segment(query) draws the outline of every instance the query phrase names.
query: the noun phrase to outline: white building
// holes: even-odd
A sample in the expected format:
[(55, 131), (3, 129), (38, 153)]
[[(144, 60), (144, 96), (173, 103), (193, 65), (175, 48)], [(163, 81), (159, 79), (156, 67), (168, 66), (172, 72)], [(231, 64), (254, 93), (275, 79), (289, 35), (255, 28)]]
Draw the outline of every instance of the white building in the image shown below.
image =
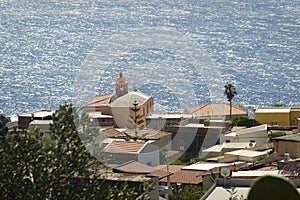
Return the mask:
[(250, 142), (258, 146), (261, 145), (266, 144), (268, 140), (268, 137), (267, 124), (262, 125), (238, 130), (235, 132), (227, 132), (223, 134), (220, 135), (220, 142), (221, 144), (226, 142), (227, 143), (242, 143), (240, 142), (246, 143), (250, 143)]
[(149, 166), (156, 166), (160, 164), (159, 153), (159, 148), (155, 145), (150, 142), (138, 141), (129, 141), (111, 140), (111, 141), (103, 150), (103, 156), (107, 164), (120, 164), (134, 160), (135, 161), (145, 164)]

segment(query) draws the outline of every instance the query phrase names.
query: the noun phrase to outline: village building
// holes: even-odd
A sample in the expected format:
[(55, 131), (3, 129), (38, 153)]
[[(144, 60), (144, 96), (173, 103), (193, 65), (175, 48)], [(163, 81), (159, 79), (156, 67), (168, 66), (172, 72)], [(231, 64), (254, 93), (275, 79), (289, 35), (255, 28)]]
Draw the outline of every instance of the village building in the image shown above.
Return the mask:
[(129, 129), (127, 129), (105, 128), (107, 129), (100, 130), (100, 132), (106, 136), (106, 137), (111, 138), (127, 140), (131, 140), (135, 138), (136, 137), (140, 141), (146, 141), (144, 142), (150, 141), (160, 149), (162, 149), (171, 143), (172, 135), (173, 134), (159, 130), (156, 130), (148, 128), (144, 128), (137, 131), (137, 135), (135, 136), (135, 130)]
[[(35, 120), (35, 121), (37, 120), (41, 121), (42, 120), (47, 120), (47, 124), (49, 121), (50, 120), (52, 120), (52, 116), (54, 112), (55, 111), (47, 110), (35, 110), (37, 111), (27, 112), (29, 113), (19, 114), (18, 117), (18, 128), (21, 129), (28, 129), (30, 123)], [(39, 122), (43, 124), (45, 123)], [(35, 123), (37, 123), (36, 121)]]
[(292, 134), (284, 136), (273, 138), (274, 146), (276, 154), (277, 153), (280, 155), (285, 155), (283, 154), (289, 153), (290, 157), (293, 158), (300, 158), (300, 133), (296, 134)]
[[(112, 119), (108, 116), (113, 116), (113, 122), (114, 127), (120, 127), (133, 126), (128, 121), (130, 116), (134, 117), (135, 116), (140, 115), (143, 123), (139, 124), (142, 126), (146, 126), (146, 118), (154, 109), (154, 102), (153, 97), (142, 92), (135, 88), (131, 91), (128, 90), (128, 82), (125, 78), (121, 72), (119, 77), (117, 78), (115, 86), (115, 93), (111, 94), (101, 95), (96, 96), (82, 108), (86, 112), (97, 112), (99, 115), (93, 114), (91, 115), (94, 122), (99, 122), (98, 126), (108, 126), (112, 123)], [(136, 107), (139, 111), (135, 113), (132, 109)], [(106, 116), (99, 116), (100, 113)]]
[(260, 107), (254, 108), (254, 116), (255, 120), (263, 124), (266, 124), (274, 126), (297, 126), (298, 119), (300, 116), (300, 107), (283, 107), (279, 106), (277, 107)]
[(240, 143), (226, 143), (215, 145), (209, 148), (203, 150), (201, 156), (202, 157), (208, 157), (208, 158), (212, 157), (216, 157), (224, 155), (224, 153), (236, 150), (243, 149), (248, 149), (254, 147), (255, 143), (251, 143), (247, 142), (243, 143), (242, 142)]
[(103, 159), (108, 165), (113, 164), (122, 164), (133, 160), (146, 165), (151, 166), (156, 166), (160, 164), (160, 155), (159, 148), (151, 142), (137, 141), (112, 140), (103, 148), (102, 155)]
[(241, 143), (239, 142), (246, 143), (252, 143), (254, 147), (255, 146), (258, 146), (266, 144), (268, 141), (268, 128), (266, 124), (264, 124), (262, 125), (256, 126), (248, 128), (240, 129), (235, 132), (224, 132), (226, 133), (220, 135), (220, 144), (227, 143)]
[[(229, 120), (230, 118), (230, 105), (228, 104), (203, 104), (205, 105), (201, 105), (188, 108), (185, 109), (185, 112), (191, 113), (197, 118), (224, 118), (225, 120)], [(232, 105), (232, 117), (247, 116), (248, 116), (248, 112), (246, 108), (241, 105)]]

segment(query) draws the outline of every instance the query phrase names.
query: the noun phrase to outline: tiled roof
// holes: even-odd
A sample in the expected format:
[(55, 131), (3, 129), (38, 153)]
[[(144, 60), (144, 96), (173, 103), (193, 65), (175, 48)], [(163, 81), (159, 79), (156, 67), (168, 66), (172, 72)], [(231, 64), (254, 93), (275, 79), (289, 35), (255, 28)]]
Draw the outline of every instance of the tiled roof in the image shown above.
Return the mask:
[(122, 172), (131, 173), (143, 173), (148, 174), (156, 170), (155, 168), (138, 162), (134, 161), (130, 161), (130, 162), (125, 163), (117, 167), (113, 168), (113, 170)]
[[(167, 168), (170, 173), (174, 173), (170, 176), (170, 182), (173, 183), (193, 184), (198, 184), (202, 182), (202, 175), (198, 176), (200, 172), (199, 171), (191, 170), (186, 170), (182, 169), (183, 167), (184, 166), (169, 165), (168, 168), (166, 165), (162, 165), (155, 168), (162, 170), (167, 171)], [(167, 182), (167, 178), (164, 178), (160, 181), (164, 182)]]
[[(185, 109), (188, 112), (195, 113), (197, 117), (198, 116), (216, 116), (229, 115), (230, 113), (230, 105), (228, 104), (204, 104), (206, 105), (201, 105), (192, 107)], [(242, 106), (232, 105), (232, 115), (245, 115), (247, 114), (247, 110), (243, 107)]]
[(160, 170), (150, 166), (148, 166), (144, 164), (134, 161), (131, 161), (114, 168), (112, 169), (116, 172), (132, 173), (141, 174), (150, 174), (154, 176), (156, 176), (160, 178), (163, 178), (169, 175), (171, 173), (165, 172), (167, 171)]
[(89, 102), (84, 106), (86, 107), (97, 107), (104, 104), (108, 104), (111, 96), (113, 95), (111, 94), (108, 94), (104, 95), (100, 95), (96, 96)]
[(140, 142), (134, 141), (136, 142), (130, 141), (118, 141), (114, 140), (104, 148), (104, 152), (117, 153), (137, 153), (147, 144), (144, 142)]
[(114, 138), (125, 138), (126, 136), (124, 133), (119, 131), (114, 128), (108, 128), (101, 131), (101, 132), (105, 134), (107, 137)]
[[(138, 136), (142, 138), (142, 139), (151, 140), (156, 140), (168, 135), (170, 135), (170, 133), (162, 131), (151, 129), (143, 129), (138, 131)], [(134, 130), (133, 130), (128, 129), (124, 131), (125, 133), (129, 135), (134, 136), (135, 134)]]

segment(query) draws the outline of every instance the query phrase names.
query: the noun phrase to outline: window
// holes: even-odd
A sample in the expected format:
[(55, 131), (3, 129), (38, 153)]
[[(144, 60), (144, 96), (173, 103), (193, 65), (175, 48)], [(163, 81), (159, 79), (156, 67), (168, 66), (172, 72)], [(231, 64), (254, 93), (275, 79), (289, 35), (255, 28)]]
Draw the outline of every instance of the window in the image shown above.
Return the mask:
[(230, 143), (230, 140), (225, 140), (226, 143)]

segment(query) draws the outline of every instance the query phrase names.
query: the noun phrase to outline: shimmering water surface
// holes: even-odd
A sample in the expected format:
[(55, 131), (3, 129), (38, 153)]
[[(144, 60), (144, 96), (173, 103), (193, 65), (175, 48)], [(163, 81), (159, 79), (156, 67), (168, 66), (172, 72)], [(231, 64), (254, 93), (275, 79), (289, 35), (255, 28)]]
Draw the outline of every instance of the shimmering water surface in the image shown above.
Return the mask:
[(155, 97), (155, 110), (160, 111), (173, 111), (197, 104), (226, 101), (222, 92), (224, 84), (229, 83), (235, 85), (238, 95), (234, 98), (234, 102), (246, 105), (271, 105), (275, 104), (300, 105), (300, 67), (299, 60), (300, 38), (300, 1), (207, 0), (201, 1), (196, 0), (186, 1), (181, 0), (147, 1), (136, 0), (120, 1), (72, 0), (73, 1), (43, 0), (0, 0), (0, 108), (3, 113), (9, 115), (41, 108), (55, 108), (66, 102), (83, 103), (95, 95), (113, 92), (114, 81), (121, 70), (129, 81), (130, 87), (136, 86), (142, 91)]

